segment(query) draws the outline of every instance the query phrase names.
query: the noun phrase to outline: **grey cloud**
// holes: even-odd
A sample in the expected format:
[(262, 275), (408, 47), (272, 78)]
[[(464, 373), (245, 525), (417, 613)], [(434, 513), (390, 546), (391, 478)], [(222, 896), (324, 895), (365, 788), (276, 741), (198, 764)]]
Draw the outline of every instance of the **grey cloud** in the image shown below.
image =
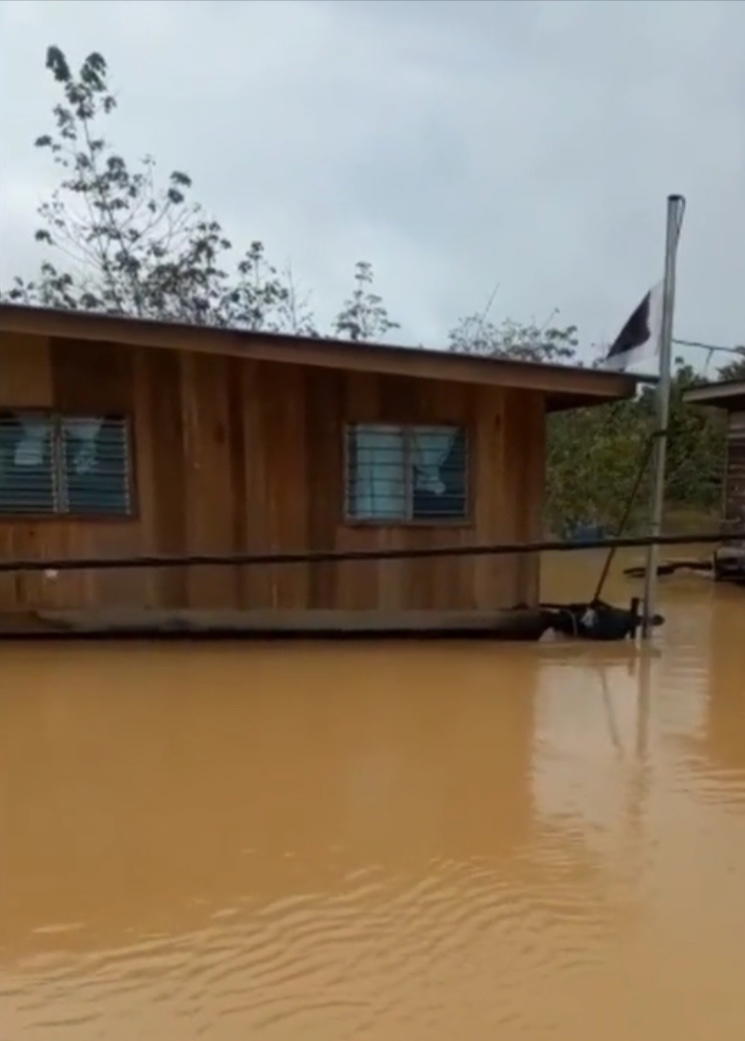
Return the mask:
[(36, 266), (33, 206), (54, 181), (47, 157), (34, 152), (30, 142), (47, 127), (55, 92), (43, 65), (45, 45), (56, 41), (75, 62), (95, 48), (106, 54), (121, 103), (108, 132), (127, 156), (152, 152), (164, 171), (177, 167), (192, 173), (198, 198), (223, 221), (236, 245), (261, 237), (277, 264), (290, 260), (326, 321), (347, 291), (353, 262), (360, 257), (373, 261), (379, 286), (407, 341), (443, 344), (456, 317), (481, 307), (496, 283), (495, 317), (544, 318), (557, 307), (563, 319), (579, 324), (584, 345), (610, 339), (651, 282), (661, 275), (665, 195), (679, 190), (689, 197), (680, 258), (677, 334), (728, 343), (745, 340), (740, 253), (745, 230), (745, 66), (741, 60), (745, 8), (733, 3), (582, 3), (316, 2), (286, 3), (56, 3), (0, 3), (0, 188), (0, 279)]

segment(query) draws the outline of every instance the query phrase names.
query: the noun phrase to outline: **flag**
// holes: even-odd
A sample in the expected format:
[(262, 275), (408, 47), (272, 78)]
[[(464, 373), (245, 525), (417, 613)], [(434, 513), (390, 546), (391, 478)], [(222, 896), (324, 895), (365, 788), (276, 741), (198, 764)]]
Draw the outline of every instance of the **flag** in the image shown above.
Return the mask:
[(662, 320), (663, 283), (661, 281), (649, 291), (627, 321), (609, 350), (603, 364), (606, 369), (624, 370), (655, 357), (659, 354)]

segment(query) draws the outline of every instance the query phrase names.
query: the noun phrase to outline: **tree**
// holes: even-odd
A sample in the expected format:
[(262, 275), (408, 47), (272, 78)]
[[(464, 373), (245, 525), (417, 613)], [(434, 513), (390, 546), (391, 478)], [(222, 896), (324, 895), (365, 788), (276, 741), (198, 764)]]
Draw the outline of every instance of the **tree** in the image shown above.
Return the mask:
[(289, 264), (283, 272), (284, 291), (277, 307), (279, 322), (279, 328), (283, 331), (296, 335), (316, 338), (319, 334), (316, 328), (315, 319), (310, 304), (310, 294), (300, 292), (295, 281), (292, 269)]
[[(185, 172), (174, 170), (162, 183), (158, 181), (155, 161), (150, 155), (134, 166), (114, 150), (101, 131), (101, 123), (117, 104), (109, 85), (107, 64), (100, 53), (91, 53), (74, 74), (59, 47), (48, 47), (46, 65), (61, 88), (62, 100), (53, 108), (55, 131), (38, 136), (35, 145), (48, 151), (63, 174), (60, 185), (38, 211), (42, 223), (34, 237), (53, 252), (42, 263), (36, 279), (15, 278), (8, 292), (0, 292), (0, 300), (65, 309), (78, 309), (252, 329), (279, 330), (310, 336), (318, 335), (307, 295), (299, 291), (290, 268), (281, 273), (267, 260), (263, 244), (256, 240), (231, 266), (232, 246), (221, 225), (191, 199), (191, 179)], [(337, 319), (334, 329), (355, 338), (380, 337), (397, 324), (389, 320), (381, 298), (368, 290), (373, 275), (369, 264), (357, 264), (357, 290)]]
[(719, 369), (718, 378), (722, 380), (740, 380), (745, 379), (745, 347), (737, 347), (736, 350), (739, 356)]
[(399, 327), (399, 323), (391, 320), (380, 296), (372, 292), (373, 278), (372, 264), (359, 260), (355, 266), (353, 294), (344, 302), (343, 308), (334, 321), (334, 329), (338, 335), (354, 341), (373, 341), (382, 339), (389, 330)]
[(42, 223), (35, 238), (62, 253), (69, 266), (61, 268), (52, 260), (44, 260), (36, 281), (16, 279), (6, 298), (25, 303), (254, 328), (275, 328), (288, 319), (281, 311), (288, 305), (289, 290), (265, 257), (263, 245), (256, 240), (238, 261), (230, 277), (223, 264), (231, 246), (220, 225), (189, 199), (191, 179), (182, 171), (173, 171), (162, 186), (156, 182), (155, 160), (148, 156), (134, 169), (109, 144), (99, 130), (99, 123), (117, 103), (109, 88), (106, 62), (99, 53), (90, 53), (74, 76), (60, 48), (49, 47), (46, 63), (62, 90), (63, 100), (54, 107), (55, 132), (38, 137), (36, 147), (48, 149), (64, 174), (60, 186), (38, 210)]
[[(548, 417), (547, 460), (547, 521), (551, 530), (566, 535), (579, 525), (588, 524), (615, 529), (619, 522), (634, 483), (643, 452), (645, 442), (651, 431), (642, 420), (640, 402), (632, 400), (553, 414)], [(639, 494), (642, 506), (648, 502), (648, 483)]]
[[(710, 509), (720, 503), (725, 459), (726, 431), (726, 418), (721, 411), (688, 405), (682, 400), (685, 391), (700, 381), (692, 367), (678, 358), (671, 388), (671, 394), (666, 477), (666, 499), (673, 504), (691, 503), (701, 509)], [(646, 398), (651, 411), (653, 394), (647, 390)]]
[[(547, 524), (556, 532), (567, 534), (580, 525), (591, 524), (611, 530), (617, 529), (635, 483), (655, 421), (654, 392), (647, 388), (634, 399), (587, 409), (578, 409), (549, 416), (547, 426)], [(677, 358), (671, 393), (666, 491), (667, 504), (709, 511), (719, 500), (724, 456), (724, 426), (720, 415), (685, 405), (682, 393), (695, 382), (695, 372)], [(450, 334), (450, 350), (499, 357), (513, 357), (532, 362), (564, 362), (574, 359), (577, 342), (577, 326), (557, 327), (532, 323), (522, 324), (507, 318), (498, 324), (487, 319), (487, 312), (461, 319)], [(645, 526), (651, 487), (651, 470), (648, 466), (637, 495), (632, 525)], [(742, 362), (731, 366), (734, 377), (745, 372), (745, 350)]]
[[(552, 415), (548, 425), (547, 508), (549, 526), (557, 532), (569, 531), (579, 524), (593, 524), (616, 531), (635, 483), (649, 438), (656, 427), (654, 390), (647, 388), (634, 399)], [(684, 391), (696, 381), (694, 370), (677, 359), (671, 390), (665, 497), (668, 508), (682, 508), (708, 512), (720, 501), (725, 451), (725, 423), (717, 412), (687, 405), (683, 400)], [(651, 468), (648, 464), (632, 513), (632, 526), (645, 528), (651, 489)]]
[(534, 322), (523, 324), (508, 318), (499, 323), (488, 320), (485, 313), (461, 318), (449, 334), (450, 350), (462, 353), (513, 357), (523, 360), (541, 362), (559, 362), (573, 359), (578, 342), (576, 326), (570, 325), (562, 328), (548, 325), (541, 327)]

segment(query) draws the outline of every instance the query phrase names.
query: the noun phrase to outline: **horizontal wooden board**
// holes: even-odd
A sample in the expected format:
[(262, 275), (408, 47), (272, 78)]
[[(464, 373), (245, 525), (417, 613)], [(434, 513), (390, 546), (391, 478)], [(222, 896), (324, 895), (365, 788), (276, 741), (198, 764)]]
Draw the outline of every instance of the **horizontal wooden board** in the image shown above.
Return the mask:
[[(276, 609), (262, 610), (185, 609), (180, 611), (107, 609), (101, 610), (63, 610), (38, 612), (33, 620), (33, 629), (46, 625), (52, 631), (99, 634), (136, 633), (250, 634), (255, 633), (324, 635), (405, 634), (420, 635), (433, 634), (510, 636), (537, 638), (544, 627), (539, 610), (499, 611), (464, 611), (410, 610), (395, 612), (372, 610), (345, 611), (320, 609), (313, 611)], [(15, 616), (13, 630), (16, 634), (23, 621)]]

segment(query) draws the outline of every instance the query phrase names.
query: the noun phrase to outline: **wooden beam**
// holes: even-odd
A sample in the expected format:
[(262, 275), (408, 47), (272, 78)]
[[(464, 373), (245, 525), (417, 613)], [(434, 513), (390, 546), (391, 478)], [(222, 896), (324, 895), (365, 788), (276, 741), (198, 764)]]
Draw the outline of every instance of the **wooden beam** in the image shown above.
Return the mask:
[(714, 383), (692, 388), (684, 392), (683, 399), (685, 403), (705, 405), (727, 409), (737, 409), (742, 408), (745, 401), (745, 381), (723, 381), (719, 383)]
[[(544, 621), (538, 609), (479, 611), (414, 610), (410, 611), (344, 610), (172, 610), (98, 609), (64, 609), (40, 611), (28, 618), (29, 631), (38, 633), (40, 625), (60, 633), (87, 635), (158, 633), (166, 635), (319, 635), (323, 636), (386, 635), (479, 635), (537, 639), (543, 631)], [(17, 635), (22, 620), (15, 616), (8, 626)], [(0, 614), (0, 636), (3, 628), (3, 620)]]

